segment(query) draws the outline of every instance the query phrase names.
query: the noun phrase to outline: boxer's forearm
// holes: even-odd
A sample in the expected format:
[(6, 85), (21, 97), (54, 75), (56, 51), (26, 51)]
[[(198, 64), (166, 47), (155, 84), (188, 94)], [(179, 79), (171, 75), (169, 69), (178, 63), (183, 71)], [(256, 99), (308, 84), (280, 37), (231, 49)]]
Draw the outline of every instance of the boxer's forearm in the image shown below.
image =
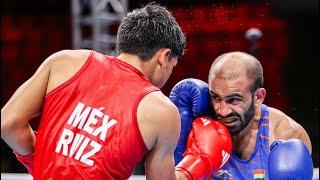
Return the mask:
[(33, 153), (34, 149), (35, 141), (35, 135), (32, 129), (29, 124), (22, 125), (18, 125), (13, 123), (9, 123), (3, 116), (1, 118), (1, 137), (8, 145), (12, 149), (19, 154), (24, 156)]

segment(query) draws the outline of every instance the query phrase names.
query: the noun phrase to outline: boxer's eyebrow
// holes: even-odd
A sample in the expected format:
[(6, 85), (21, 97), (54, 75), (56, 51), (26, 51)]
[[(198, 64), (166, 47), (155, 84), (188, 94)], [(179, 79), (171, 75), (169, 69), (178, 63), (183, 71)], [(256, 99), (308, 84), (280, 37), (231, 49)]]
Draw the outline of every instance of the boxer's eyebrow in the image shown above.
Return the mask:
[(214, 95), (218, 96), (218, 94), (214, 92), (211, 90), (210, 89), (209, 93), (212, 97)]
[(243, 99), (243, 96), (239, 95), (241, 94), (234, 93), (233, 94), (227, 95), (226, 98), (238, 98)]
[(220, 95), (216, 93), (211, 90), (209, 91), (210, 97), (215, 99), (216, 98), (220, 98)]
[[(231, 94), (226, 96), (225, 98), (227, 99), (236, 98), (242, 99), (245, 98), (241, 95), (237, 93), (233, 93)], [(211, 96), (211, 97), (215, 96), (216, 97), (220, 97), (220, 95), (216, 93), (211, 90), (210, 89), (209, 93)]]

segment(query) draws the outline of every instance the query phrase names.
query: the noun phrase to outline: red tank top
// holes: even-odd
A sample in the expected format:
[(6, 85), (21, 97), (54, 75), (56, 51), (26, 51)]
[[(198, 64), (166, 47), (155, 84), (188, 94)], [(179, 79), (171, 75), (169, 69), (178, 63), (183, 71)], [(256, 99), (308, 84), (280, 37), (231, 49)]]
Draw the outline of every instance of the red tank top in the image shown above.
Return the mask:
[(35, 152), (34, 179), (116, 179), (127, 179), (131, 174), (134, 168), (143, 158), (148, 151), (140, 133), (137, 121), (137, 107), (142, 98), (149, 93), (160, 89), (151, 84), (143, 74), (132, 66), (113, 57), (103, 55), (99, 53), (92, 51), (86, 62), (83, 66), (72, 78), (48, 94), (45, 99), (41, 121), (37, 136)]

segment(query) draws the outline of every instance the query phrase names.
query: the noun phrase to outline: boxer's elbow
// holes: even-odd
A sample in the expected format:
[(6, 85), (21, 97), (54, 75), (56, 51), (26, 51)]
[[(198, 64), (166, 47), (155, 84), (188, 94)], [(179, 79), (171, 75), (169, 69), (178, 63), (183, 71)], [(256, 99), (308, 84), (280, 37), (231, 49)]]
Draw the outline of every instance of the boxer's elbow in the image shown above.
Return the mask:
[(10, 130), (12, 127), (13, 126), (8, 117), (3, 111), (2, 109), (1, 112), (1, 138), (5, 140), (6, 137), (10, 131)]
[(2, 109), (1, 112), (1, 137), (7, 145), (19, 154), (22, 155), (28, 155), (32, 153), (34, 149), (35, 140), (35, 136), (32, 132), (32, 130), (29, 125), (28, 123), (24, 123), (22, 122), (26, 122), (21, 120), (21, 116), (17, 115), (18, 114), (4, 113)]
[(19, 128), (20, 121), (19, 121), (17, 116), (12, 113), (8, 113), (3, 108), (1, 111), (1, 137), (3, 140), (7, 139), (7, 138), (11, 133), (15, 132), (16, 129)]

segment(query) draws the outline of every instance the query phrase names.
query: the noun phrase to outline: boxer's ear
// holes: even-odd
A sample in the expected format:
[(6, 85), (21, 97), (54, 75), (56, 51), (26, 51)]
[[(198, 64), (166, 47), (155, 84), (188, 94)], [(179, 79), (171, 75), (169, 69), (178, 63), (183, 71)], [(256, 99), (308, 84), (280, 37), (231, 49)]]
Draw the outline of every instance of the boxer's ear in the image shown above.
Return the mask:
[(266, 96), (266, 90), (263, 88), (258, 88), (255, 92), (255, 97), (254, 95), (255, 101), (256, 102), (260, 104), (262, 104)]
[(171, 53), (171, 49), (166, 48), (162, 48), (157, 52), (159, 53), (159, 57), (158, 62), (161, 67), (165, 67), (168, 62), (170, 61)]

